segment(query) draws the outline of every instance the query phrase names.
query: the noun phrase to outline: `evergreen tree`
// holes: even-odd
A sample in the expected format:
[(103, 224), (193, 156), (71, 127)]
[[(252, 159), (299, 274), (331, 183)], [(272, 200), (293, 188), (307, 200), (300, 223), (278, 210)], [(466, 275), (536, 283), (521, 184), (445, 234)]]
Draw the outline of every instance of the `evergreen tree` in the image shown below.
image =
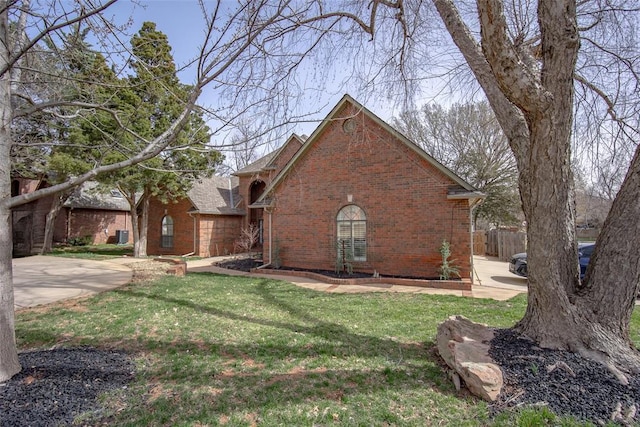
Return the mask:
[[(189, 122), (175, 140), (159, 156), (132, 167), (121, 170), (106, 177), (99, 177), (104, 185), (117, 185), (129, 203), (132, 220), (134, 247), (134, 257), (146, 257), (149, 200), (153, 196), (167, 203), (184, 197), (195, 181), (201, 177), (211, 176), (222, 159), (220, 153), (208, 147), (209, 131), (200, 113), (194, 111)], [(177, 76), (175, 65), (166, 35), (157, 30), (155, 23), (145, 22), (140, 31), (132, 38), (132, 58), (130, 65), (135, 74), (129, 77), (130, 95), (124, 101), (130, 104), (128, 120), (132, 129), (142, 138), (150, 140), (163, 133), (183, 110), (189, 87), (181, 84)], [(127, 157), (127, 150), (138, 151), (137, 141), (124, 138), (121, 143), (124, 150), (109, 153), (109, 162), (119, 161)]]
[[(93, 111), (89, 114), (77, 114), (76, 109), (72, 110), (61, 105), (59, 118), (50, 123), (58, 143), (53, 145), (45, 162), (44, 171), (48, 183), (54, 185), (91, 170), (97, 164), (101, 164), (107, 153), (118, 146), (113, 142), (121, 137), (121, 130), (112, 114), (102, 110)], [(127, 89), (119, 81), (116, 75), (109, 67), (103, 55), (92, 50), (86, 39), (89, 29), (81, 30), (79, 25), (75, 25), (70, 33), (66, 34), (58, 51), (56, 66), (67, 76), (58, 89), (63, 99), (76, 102), (95, 103), (109, 107), (120, 107), (123, 103), (118, 100), (119, 92)], [(62, 206), (73, 192), (73, 188), (54, 194), (51, 206), (46, 218), (44, 240), (41, 253), (49, 253), (52, 248), (55, 221)], [(56, 47), (50, 43), (49, 48), (53, 51)]]

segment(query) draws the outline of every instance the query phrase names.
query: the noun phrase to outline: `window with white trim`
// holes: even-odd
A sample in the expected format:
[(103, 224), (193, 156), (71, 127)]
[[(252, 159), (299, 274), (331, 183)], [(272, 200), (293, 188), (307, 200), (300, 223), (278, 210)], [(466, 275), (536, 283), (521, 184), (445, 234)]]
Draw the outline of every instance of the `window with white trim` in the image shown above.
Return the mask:
[(173, 237), (174, 235), (173, 220), (171, 216), (166, 215), (162, 218), (161, 229), (161, 248), (173, 248)]
[(337, 219), (337, 234), (339, 257), (345, 252), (347, 260), (360, 261), (366, 261), (366, 216), (363, 210), (356, 205), (347, 205), (338, 212)]

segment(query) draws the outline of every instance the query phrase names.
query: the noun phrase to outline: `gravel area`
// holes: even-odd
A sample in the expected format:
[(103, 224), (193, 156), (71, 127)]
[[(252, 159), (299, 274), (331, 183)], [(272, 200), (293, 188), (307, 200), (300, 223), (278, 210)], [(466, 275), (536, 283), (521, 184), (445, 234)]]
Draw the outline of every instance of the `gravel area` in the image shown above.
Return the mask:
[(98, 399), (100, 394), (114, 390), (126, 388), (128, 383), (134, 379), (135, 367), (128, 355), (122, 352), (84, 347), (25, 352), (18, 354), (23, 370), (8, 381), (0, 384), (0, 426), (21, 426), (42, 427), (71, 425), (76, 417), (82, 414), (84, 421), (81, 425), (95, 425), (90, 419), (96, 420), (105, 415)]
[(571, 415), (582, 421), (590, 421), (598, 425), (603, 425), (611, 421), (624, 425), (636, 424), (640, 422), (640, 418), (636, 412), (640, 405), (640, 376), (631, 376), (629, 386), (623, 385), (601, 364), (583, 358), (571, 352), (542, 349), (529, 340), (521, 338), (511, 330), (497, 330), (489, 354), (502, 369), (505, 385), (498, 401), (492, 405), (492, 411), (498, 412), (508, 407), (516, 407), (524, 404), (535, 405), (545, 405), (556, 414)]

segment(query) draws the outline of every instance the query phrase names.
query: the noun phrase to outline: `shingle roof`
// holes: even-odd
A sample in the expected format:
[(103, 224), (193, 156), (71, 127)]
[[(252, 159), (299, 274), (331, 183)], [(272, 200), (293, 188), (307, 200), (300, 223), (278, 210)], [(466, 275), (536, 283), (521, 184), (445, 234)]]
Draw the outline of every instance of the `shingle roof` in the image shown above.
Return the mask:
[(252, 163), (232, 174), (237, 176), (246, 175), (253, 175), (262, 171), (277, 168), (272, 163), (274, 162), (279, 154), (292, 139), (298, 140), (303, 145), (308, 136), (304, 135), (300, 136), (294, 133), (287, 140), (284, 144), (274, 151), (269, 153)]
[(259, 172), (269, 165), (269, 164), (277, 154), (279, 151), (279, 149), (267, 154), (254, 162), (235, 172), (234, 175), (251, 175)]
[(245, 210), (237, 208), (241, 198), (239, 192), (239, 179), (236, 177), (226, 177), (214, 176), (195, 183), (192, 188), (188, 193), (188, 198), (192, 202), (193, 206), (192, 212), (197, 212), (203, 214), (226, 215), (245, 215)]
[(104, 210), (129, 211), (130, 207), (128, 202), (118, 191), (106, 193), (98, 191), (98, 183), (89, 181), (80, 185), (63, 205), (66, 207), (77, 209), (97, 209)]

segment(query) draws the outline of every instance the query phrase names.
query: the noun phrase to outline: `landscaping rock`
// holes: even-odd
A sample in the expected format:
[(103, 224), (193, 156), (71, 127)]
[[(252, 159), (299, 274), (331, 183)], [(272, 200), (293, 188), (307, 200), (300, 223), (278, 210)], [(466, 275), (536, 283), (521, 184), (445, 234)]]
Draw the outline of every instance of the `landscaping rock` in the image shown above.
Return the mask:
[(453, 369), (471, 392), (475, 395), (487, 401), (492, 402), (496, 400), (502, 388), (503, 382), (502, 372), (489, 355), (490, 342), (494, 336), (494, 332), (485, 325), (475, 323), (462, 316), (452, 316), (438, 326), (437, 335), (437, 347), (440, 355), (449, 367)]

